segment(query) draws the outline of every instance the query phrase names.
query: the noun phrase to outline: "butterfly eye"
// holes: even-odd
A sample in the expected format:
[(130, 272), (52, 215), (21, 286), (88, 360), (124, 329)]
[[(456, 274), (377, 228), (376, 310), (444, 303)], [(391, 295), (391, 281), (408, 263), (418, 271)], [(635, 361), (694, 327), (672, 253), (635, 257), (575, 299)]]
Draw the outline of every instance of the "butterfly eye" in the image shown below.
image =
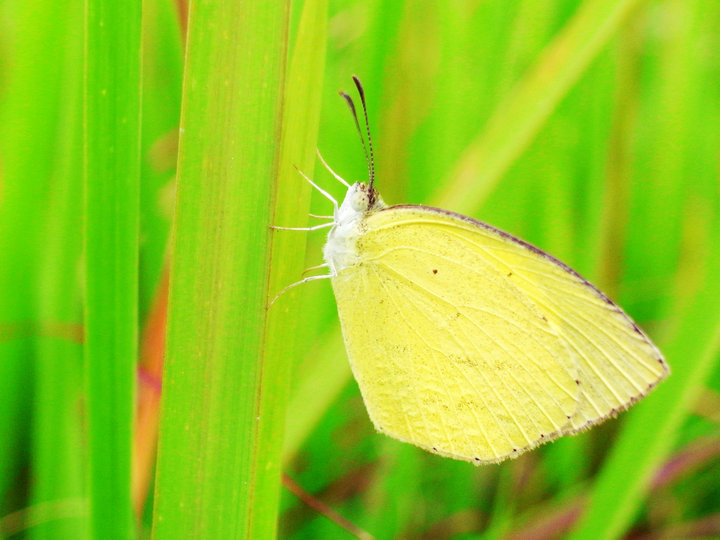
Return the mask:
[(354, 211), (360, 212), (367, 211), (369, 206), (369, 199), (368, 195), (365, 191), (357, 190), (353, 195), (351, 202), (352, 207)]

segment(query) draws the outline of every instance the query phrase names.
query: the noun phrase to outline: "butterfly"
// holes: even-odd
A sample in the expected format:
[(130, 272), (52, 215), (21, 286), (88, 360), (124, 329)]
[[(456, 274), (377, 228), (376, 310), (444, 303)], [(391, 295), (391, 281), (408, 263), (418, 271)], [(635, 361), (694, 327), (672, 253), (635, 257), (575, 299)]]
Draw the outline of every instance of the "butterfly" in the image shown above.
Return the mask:
[[(369, 181), (349, 185), (320, 158), (332, 175), (348, 188), (341, 205), (305, 175), (306, 180), (335, 205), (331, 222), (302, 230), (331, 227), (322, 254), (330, 274), (308, 277), (296, 284), (327, 277), (331, 280), (350, 364), (370, 417), (378, 431), (440, 455), (478, 464), (500, 462), (564, 435), (575, 434), (616, 415), (646, 395), (670, 372), (661, 352), (627, 314), (574, 270), (537, 247), (480, 221), (446, 210), (420, 205), (386, 205), (374, 186), (373, 149), (368, 126), (365, 144), (352, 98), (341, 92), (352, 111), (368, 162)], [(366, 128), (368, 121), (364, 90), (357, 76), (353, 78), (362, 102)]]

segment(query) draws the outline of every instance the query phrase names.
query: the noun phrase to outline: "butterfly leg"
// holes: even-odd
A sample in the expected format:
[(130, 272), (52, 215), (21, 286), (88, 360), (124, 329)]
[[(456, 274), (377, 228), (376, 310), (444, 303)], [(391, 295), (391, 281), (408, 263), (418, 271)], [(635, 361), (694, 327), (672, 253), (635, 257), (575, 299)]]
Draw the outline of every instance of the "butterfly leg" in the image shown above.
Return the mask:
[(272, 306), (279, 297), (289, 290), (304, 283), (316, 280), (333, 278), (333, 274), (323, 274), (325, 275), (312, 276), (305, 278), (286, 287), (279, 292), (272, 300), (268, 305), (268, 309)]
[(334, 225), (334, 221), (329, 223), (326, 223), (310, 227), (290, 227), (270, 226), (271, 229), (279, 230), (300, 231), (312, 231), (324, 228), (332, 227)]
[(338, 202), (327, 192), (321, 188), (316, 184), (303, 172), (297, 167), (295, 167), (299, 174), (307, 181), (317, 190), (329, 200), (332, 202), (336, 212), (338, 209)]
[(349, 189), (351, 187), (348, 182), (335, 172), (327, 163), (324, 159), (319, 150), (320, 149), (316, 149), (316, 152), (321, 162), (330, 173), (339, 181), (345, 186)]
[[(333, 221), (326, 223), (310, 227), (291, 227), (271, 226), (270, 229), (297, 231), (312, 231), (332, 227), (334, 223), (334, 217), (332, 216), (318, 216), (310, 214), (311, 217), (322, 219), (329, 219)], [(317, 190), (333, 203), (335, 212), (338, 212), (338, 203), (332, 196), (317, 185), (304, 173), (297, 167), (295, 167), (299, 174), (313, 186)]]
[(303, 275), (313, 270), (315, 270), (323, 268), (329, 268), (330, 265), (327, 263), (325, 263), (323, 264), (307, 268), (302, 273)]

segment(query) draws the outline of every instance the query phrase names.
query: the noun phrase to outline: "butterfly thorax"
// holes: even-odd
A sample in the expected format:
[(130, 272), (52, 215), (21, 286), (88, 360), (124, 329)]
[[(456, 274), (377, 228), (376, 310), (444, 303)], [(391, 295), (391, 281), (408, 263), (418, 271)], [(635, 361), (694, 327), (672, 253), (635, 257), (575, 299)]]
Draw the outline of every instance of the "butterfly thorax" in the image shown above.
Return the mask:
[(329, 264), (332, 275), (336, 275), (343, 269), (358, 264), (357, 241), (364, 234), (363, 219), (368, 215), (387, 206), (374, 188), (365, 183), (356, 182), (348, 190), (343, 202), (334, 214), (334, 224), (329, 233), (328, 238), (323, 250), (324, 259)]

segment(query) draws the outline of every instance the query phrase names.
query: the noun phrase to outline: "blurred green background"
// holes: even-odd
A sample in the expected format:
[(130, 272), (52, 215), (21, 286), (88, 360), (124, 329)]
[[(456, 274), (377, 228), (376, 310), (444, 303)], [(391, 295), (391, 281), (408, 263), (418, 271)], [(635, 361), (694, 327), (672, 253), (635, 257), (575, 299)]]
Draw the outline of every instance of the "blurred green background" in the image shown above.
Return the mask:
[[(133, 432), (134, 470), (123, 489), (133, 497), (137, 523), (105, 537), (148, 537), (159, 515), (167, 523), (202, 511), (224, 538), (250, 536), (233, 516), (234, 500), (222, 507), (197, 503), (209, 490), (245, 485), (245, 475), (229, 465), (221, 477), (202, 478), (211, 466), (235, 463), (238, 448), (282, 450), (285, 483), (278, 510), (271, 501), (249, 501), (288, 538), (351, 538), (330, 516), (330, 507), (352, 523), (356, 533), (391, 538), (704, 538), (720, 536), (720, 375), (717, 367), (720, 327), (720, 3), (713, 0), (472, 0), (440, 2), (298, 1), (276, 10), (256, 8), (253, 16), (279, 30), (271, 35), (233, 20), (223, 2), (185, 2), (143, 1), (142, 88), (140, 109), (137, 294), (139, 350), (137, 383), (129, 382), (126, 404), (141, 410), (137, 418), (107, 418), (98, 437), (112, 438), (118, 424)], [(255, 200), (198, 200), (187, 175), (213, 182), (212, 169), (199, 159), (204, 145), (233, 148), (238, 140), (268, 163), (268, 178), (238, 175), (227, 186), (266, 186), (267, 213), (242, 225), (266, 247), (271, 245), (269, 225), (305, 226), (311, 222), (276, 222), (272, 208), (304, 207), (309, 190), (299, 199), (282, 186), (304, 183), (291, 164), (311, 172), (308, 160), (283, 149), (291, 141), (318, 148), (334, 170), (350, 181), (366, 179), (366, 165), (353, 123), (337, 90), (352, 91), (352, 73), (364, 82), (375, 149), (378, 188), (387, 203), (433, 204), (470, 215), (527, 240), (563, 260), (618, 302), (664, 351), (674, 374), (638, 407), (584, 434), (558, 441), (500, 465), (480, 467), (435, 456), (375, 433), (349, 371), (328, 281), (305, 284), (273, 307), (294, 323), (267, 323), (263, 300), (301, 276), (275, 251), (234, 253), (217, 243), (220, 260), (256, 260), (258, 273), (247, 272), (231, 291), (238, 304), (247, 296), (262, 316), (235, 334), (280, 335), (289, 345), (276, 359), (288, 388), (262, 388), (279, 416), (287, 409), (285, 434), (275, 415), (269, 437), (259, 446), (232, 424), (234, 410), (196, 406), (215, 390), (173, 384), (162, 421), (168, 433), (198, 430), (181, 407), (203, 414), (203, 438), (230, 433), (228, 448), (208, 452), (181, 483), (185, 461), (174, 461), (173, 434), (166, 439), (162, 481), (153, 481), (168, 261), (193, 261), (191, 248), (192, 212), (253, 214)], [(94, 156), (85, 136), (84, 100), (93, 89), (92, 64), (85, 64), (83, 31), (84, 3), (8, 0), (0, 5), (0, 471), (0, 533), (11, 538), (96, 538), (97, 487), (88, 487), (88, 464), (97, 448), (87, 444), (87, 384), (93, 385), (92, 356), (84, 355), (85, 278), (96, 270), (83, 259), (85, 202), (83, 163)], [(226, 98), (236, 92), (232, 71), (254, 74), (237, 98), (266, 97), (271, 141), (221, 123)], [(166, 506), (153, 518), (155, 500), (194, 484), (202, 481), (195, 509)], [(208, 129), (181, 139), (178, 211), (184, 218), (171, 256), (181, 106), (186, 124)], [(285, 233), (298, 250), (307, 237), (305, 268), (320, 264), (324, 232)], [(170, 318), (192, 327), (195, 311), (182, 302), (181, 278), (171, 284)], [(316, 165), (314, 180), (340, 200), (344, 188)], [(247, 53), (225, 63), (215, 53), (238, 38)], [(218, 371), (210, 380), (233, 396), (246, 390)], [(310, 212), (328, 215), (328, 201), (313, 192)], [(262, 84), (269, 50), (277, 51), (276, 73)], [(286, 120), (305, 108), (314, 131)], [(228, 346), (222, 354), (240, 370), (247, 359)], [(201, 525), (191, 533), (175, 528), (176, 537), (204, 537)], [(213, 314), (213, 295), (195, 298)], [(179, 338), (171, 337), (170, 349), (182, 353)], [(185, 53), (195, 67), (183, 75)], [(205, 114), (205, 124), (193, 124), (193, 114)], [(173, 266), (173, 276), (196, 275)], [(173, 537), (172, 527), (155, 535)], [(191, 37), (184, 55), (186, 25)], [(270, 268), (286, 268), (274, 278)]]

